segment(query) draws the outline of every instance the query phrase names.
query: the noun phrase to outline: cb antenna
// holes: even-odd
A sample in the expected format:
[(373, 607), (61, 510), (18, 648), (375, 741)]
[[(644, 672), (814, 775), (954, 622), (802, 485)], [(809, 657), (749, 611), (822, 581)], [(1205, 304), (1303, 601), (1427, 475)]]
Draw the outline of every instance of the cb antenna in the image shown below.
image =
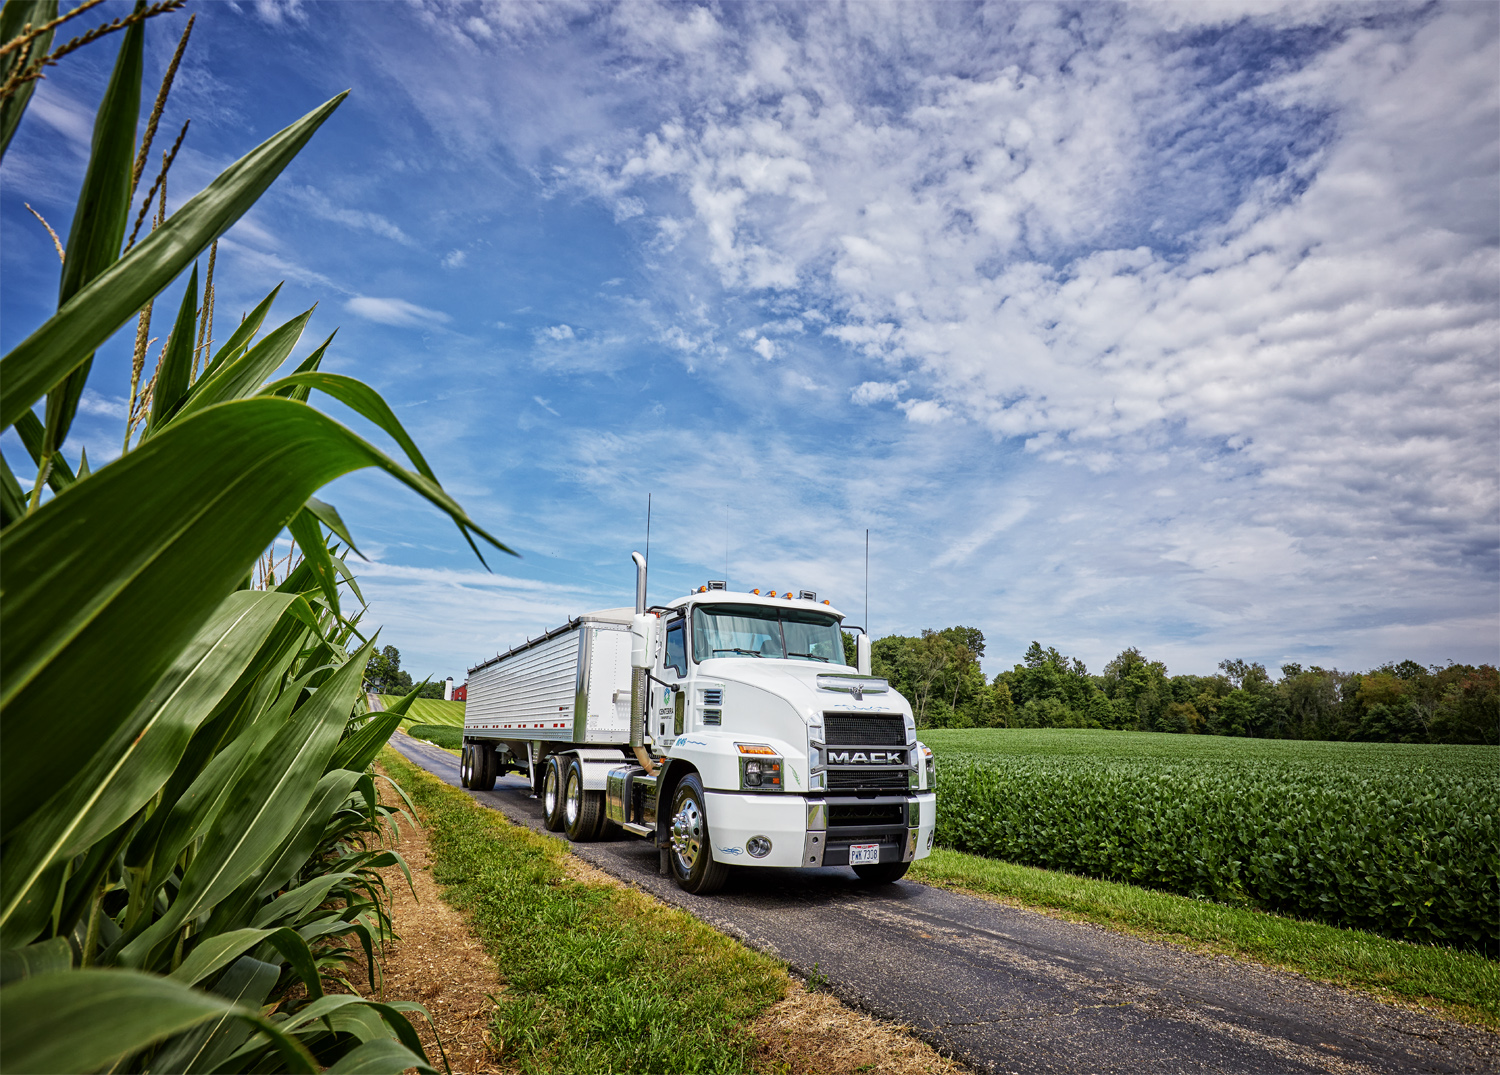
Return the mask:
[(866, 527), (865, 534), (865, 630), (868, 637), (870, 634), (869, 605), (869, 529)]
[(648, 508), (646, 534), (646, 551), (645, 555), (648, 574), (649, 579), (649, 562), (650, 542), (651, 520), (651, 494), (648, 492)]

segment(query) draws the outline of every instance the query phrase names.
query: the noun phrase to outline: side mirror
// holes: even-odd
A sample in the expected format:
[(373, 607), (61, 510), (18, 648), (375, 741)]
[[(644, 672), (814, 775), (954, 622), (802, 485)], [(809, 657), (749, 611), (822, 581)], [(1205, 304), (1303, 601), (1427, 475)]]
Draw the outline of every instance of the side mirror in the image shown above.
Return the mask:
[(856, 641), (857, 659), (857, 671), (863, 675), (871, 675), (871, 643), (868, 635), (862, 632), (858, 636)]
[(653, 666), (655, 652), (657, 648), (657, 639), (659, 620), (654, 614), (636, 614), (632, 620), (631, 664), (634, 669), (650, 670)]

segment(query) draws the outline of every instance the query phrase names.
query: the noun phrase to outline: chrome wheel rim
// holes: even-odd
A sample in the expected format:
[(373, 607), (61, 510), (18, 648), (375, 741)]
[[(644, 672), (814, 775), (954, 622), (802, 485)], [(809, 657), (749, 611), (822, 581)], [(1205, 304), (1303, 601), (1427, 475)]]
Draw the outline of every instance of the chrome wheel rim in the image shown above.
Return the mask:
[(549, 817), (556, 811), (558, 797), (557, 778), (555, 767), (548, 767), (544, 782), (544, 806), (546, 813)]
[(580, 780), (576, 776), (570, 774), (567, 786), (564, 807), (566, 823), (570, 829), (576, 826), (581, 809), (582, 792)]
[(690, 874), (702, 852), (706, 831), (706, 826), (701, 809), (695, 798), (688, 796), (681, 804), (671, 823), (671, 844), (675, 861), (681, 873)]
[(472, 782), (472, 747), (465, 746), (461, 754), (461, 783), (464, 787), (468, 787)]

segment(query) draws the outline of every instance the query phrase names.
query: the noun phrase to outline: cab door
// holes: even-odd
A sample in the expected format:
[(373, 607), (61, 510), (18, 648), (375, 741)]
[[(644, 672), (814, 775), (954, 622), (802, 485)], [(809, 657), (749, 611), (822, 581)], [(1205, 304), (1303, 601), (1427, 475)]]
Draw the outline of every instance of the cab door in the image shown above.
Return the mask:
[(657, 675), (660, 682), (652, 681), (652, 731), (658, 742), (668, 742), (685, 731), (687, 661), (686, 646), (686, 618), (680, 615), (667, 621), (664, 629), (661, 662)]

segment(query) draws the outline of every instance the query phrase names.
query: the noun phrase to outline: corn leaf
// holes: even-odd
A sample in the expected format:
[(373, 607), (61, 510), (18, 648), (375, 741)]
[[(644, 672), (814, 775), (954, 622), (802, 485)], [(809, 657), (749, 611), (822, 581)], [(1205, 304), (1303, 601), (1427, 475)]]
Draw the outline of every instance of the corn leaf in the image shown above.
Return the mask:
[(380, 1038), (364, 1042), (325, 1070), (332, 1075), (388, 1075), (393, 1072), (415, 1069), (422, 1072), (435, 1073), (433, 1066), (391, 1038)]
[(268, 376), (284, 362), (294, 348), (313, 312), (313, 308), (292, 319), (272, 332), (263, 340), (236, 358), (216, 367), (212, 374), (199, 379), (190, 397), (181, 409), (180, 417), (184, 418), (214, 404), (255, 395)]
[[(20, 35), (27, 24), (36, 27), (51, 21), (57, 15), (57, 1), (53, 0), (7, 0), (0, 12), (0, 42), (7, 42)], [(0, 102), (0, 159), (2, 159), (37, 83), (30, 80), (17, 88), (11, 97)], [(8, 78), (22, 62), (29, 62), (48, 53), (54, 32), (49, 30), (34, 40), (28, 53), (12, 52), (0, 64), (0, 79)]]
[(48, 940), (17, 948), (10, 948), (0, 952), (0, 987), (28, 977), (72, 969), (73, 953), (66, 937), (55, 937)]
[(318, 519), (305, 508), (295, 514), (288, 524), (289, 531), (304, 555), (304, 563), (312, 572), (330, 608), (337, 614), (339, 609), (338, 579)]
[(66, 1072), (99, 1070), (147, 1046), (226, 1013), (251, 1022), (270, 1039), (290, 1071), (313, 1073), (318, 1069), (302, 1045), (254, 1011), (164, 977), (116, 969), (83, 969), (69, 973), (34, 976), (0, 989), (0, 1022), (6, 1029), (0, 1040), (0, 1068), (7, 1072)]
[[(59, 308), (118, 259), (128, 221), (143, 70), (144, 22), (137, 22), (126, 28), (113, 71), (96, 116), (90, 158), (68, 236), (59, 289)], [(45, 409), (45, 454), (50, 455), (64, 444), (93, 361), (91, 352), (47, 397)]]
[(313, 497), (308, 499), (305, 508), (342, 540), (354, 551), (363, 558), (363, 554), (359, 552), (340, 515), (332, 505)]
[(0, 359), (0, 430), (13, 425), (20, 415), (118, 330), (133, 314), (158, 293), (251, 206), (347, 95), (342, 93), (272, 137), (231, 166), (147, 238), (79, 291), (50, 319)]
[(206, 364), (199, 383), (208, 378), (220, 364), (234, 359), (249, 346), (250, 342), (261, 326), (283, 285), (279, 283), (248, 315), (244, 317), (226, 342), (215, 352), (211, 361)]
[(154, 947), (173, 937), (179, 925), (209, 909), (239, 886), (283, 840), (302, 813), (324, 771), (358, 692), (371, 645), (351, 657), (279, 731), (236, 780), (194, 859), (185, 872), (176, 898), (166, 913), (120, 952), (120, 962), (132, 966), (147, 965)]
[[(32, 410), (27, 410), (16, 423), (16, 431), (36, 467), (40, 467), (44, 448), (45, 428)], [(48, 484), (55, 492), (59, 492), (76, 479), (71, 469), (61, 455), (54, 455), (48, 477)]]
[(197, 308), (198, 280), (198, 268), (195, 264), (179, 306), (179, 311), (164, 354), (158, 367), (147, 428), (147, 435), (157, 432), (176, 414), (190, 384)]
[[(219, 405), (172, 427), (85, 481), (76, 484), (0, 534), (0, 630), (8, 647), (0, 682), (0, 816), (26, 813), (25, 790), (39, 780), (59, 787), (69, 778), (72, 760), (48, 738), (30, 732), (44, 725), (65, 742), (101, 742), (124, 720), (313, 490), (340, 474), (377, 465), (449, 513), (462, 530), (505, 548), (476, 525), (436, 483), (404, 469), (344, 427), (305, 404), (260, 397)], [(57, 706), (53, 684), (69, 683), (69, 705)]]
[(251, 591), (231, 594), (136, 710), (77, 770), (72, 780), (49, 796), (46, 786), (34, 787), (36, 810), (28, 817), (6, 818), (5, 870), (0, 877), (0, 937), (20, 898), (51, 862), (77, 853), (121, 825), (157, 793), (175, 770), (198, 726), (235, 694), (266, 640), (294, 599), (289, 595)]

